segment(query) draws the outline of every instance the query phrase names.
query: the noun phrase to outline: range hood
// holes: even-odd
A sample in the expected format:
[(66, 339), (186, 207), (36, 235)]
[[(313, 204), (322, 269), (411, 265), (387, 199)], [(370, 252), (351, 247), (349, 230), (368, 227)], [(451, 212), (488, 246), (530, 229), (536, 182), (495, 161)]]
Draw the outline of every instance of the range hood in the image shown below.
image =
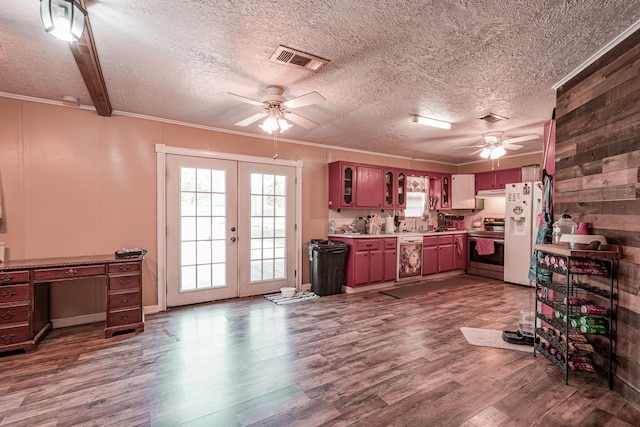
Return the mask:
[(505, 197), (506, 193), (505, 194), (505, 189), (493, 189), (491, 190), (482, 190), (477, 192), (475, 198), (480, 199), (482, 199), (492, 197)]

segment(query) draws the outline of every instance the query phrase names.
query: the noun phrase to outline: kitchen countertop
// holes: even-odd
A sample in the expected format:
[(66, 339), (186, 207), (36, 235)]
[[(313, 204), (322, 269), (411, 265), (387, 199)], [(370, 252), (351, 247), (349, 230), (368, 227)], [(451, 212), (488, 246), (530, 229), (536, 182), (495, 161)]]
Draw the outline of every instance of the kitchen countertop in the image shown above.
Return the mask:
[(340, 238), (360, 239), (369, 238), (385, 238), (406, 237), (429, 236), (447, 235), (458, 234), (467, 234), (467, 230), (452, 230), (450, 231), (444, 231), (438, 232), (434, 231), (418, 232), (404, 232), (389, 234), (357, 234), (353, 233), (335, 234), (331, 234), (327, 237)]

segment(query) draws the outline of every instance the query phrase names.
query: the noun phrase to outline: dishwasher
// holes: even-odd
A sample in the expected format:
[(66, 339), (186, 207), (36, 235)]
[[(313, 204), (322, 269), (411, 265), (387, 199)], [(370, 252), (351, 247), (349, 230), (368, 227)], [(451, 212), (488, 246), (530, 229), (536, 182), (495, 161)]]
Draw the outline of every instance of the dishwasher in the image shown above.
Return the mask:
[(399, 284), (416, 281), (422, 277), (422, 253), (423, 241), (422, 236), (399, 236), (397, 240), (398, 247), (397, 250), (397, 270), (396, 283)]

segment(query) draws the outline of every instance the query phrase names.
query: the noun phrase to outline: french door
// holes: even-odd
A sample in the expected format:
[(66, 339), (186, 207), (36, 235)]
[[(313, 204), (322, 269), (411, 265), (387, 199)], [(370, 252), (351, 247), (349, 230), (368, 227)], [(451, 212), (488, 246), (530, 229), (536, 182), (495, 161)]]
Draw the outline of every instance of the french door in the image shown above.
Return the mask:
[(166, 155), (166, 252), (167, 306), (176, 306), (236, 297), (276, 292), (283, 286), (295, 286), (295, 167), (177, 155)]

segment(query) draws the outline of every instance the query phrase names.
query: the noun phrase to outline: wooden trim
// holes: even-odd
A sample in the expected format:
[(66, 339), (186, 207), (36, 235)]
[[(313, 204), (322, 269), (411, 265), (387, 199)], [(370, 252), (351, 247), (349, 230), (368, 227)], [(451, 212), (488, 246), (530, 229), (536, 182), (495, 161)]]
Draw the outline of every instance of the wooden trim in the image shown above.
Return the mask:
[[(92, 32), (89, 16), (87, 14), (84, 32), (79, 42), (69, 44), (70, 49), (74, 57), (97, 112), (99, 115), (108, 117), (111, 116), (112, 109), (107, 91), (98, 56)], [(82, 7), (87, 10), (83, 0), (80, 1)]]

